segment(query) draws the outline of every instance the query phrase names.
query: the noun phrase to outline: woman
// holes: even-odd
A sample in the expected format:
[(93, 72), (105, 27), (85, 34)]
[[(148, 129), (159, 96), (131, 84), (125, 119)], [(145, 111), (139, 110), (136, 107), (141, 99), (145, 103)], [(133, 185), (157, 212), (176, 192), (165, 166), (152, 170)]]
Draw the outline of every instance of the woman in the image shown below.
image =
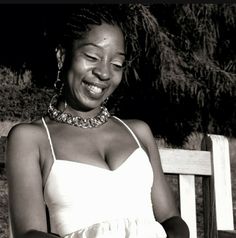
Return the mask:
[[(9, 185), (9, 200), (12, 225), (14, 237), (41, 237), (108, 238), (140, 238), (189, 237), (188, 229), (185, 223), (180, 217), (170, 190), (163, 174), (157, 149), (150, 128), (144, 122), (136, 120), (123, 120), (111, 115), (105, 107), (104, 103), (122, 81), (122, 76), (127, 77), (131, 69), (135, 72), (134, 64), (140, 53), (131, 51), (131, 45), (139, 46), (141, 40), (134, 37), (136, 32), (130, 32), (130, 24), (136, 24), (142, 22), (142, 30), (151, 26), (155, 35), (155, 20), (145, 7), (138, 5), (128, 5), (94, 6), (90, 5), (82, 8), (70, 16), (65, 28), (61, 43), (56, 50), (56, 54), (58, 65), (58, 74), (55, 84), (58, 92), (49, 105), (48, 115), (40, 120), (27, 124), (22, 124), (13, 128), (9, 134), (7, 152), (7, 170)], [(148, 34), (142, 39), (148, 38)], [(133, 54), (137, 55), (136, 60)]]

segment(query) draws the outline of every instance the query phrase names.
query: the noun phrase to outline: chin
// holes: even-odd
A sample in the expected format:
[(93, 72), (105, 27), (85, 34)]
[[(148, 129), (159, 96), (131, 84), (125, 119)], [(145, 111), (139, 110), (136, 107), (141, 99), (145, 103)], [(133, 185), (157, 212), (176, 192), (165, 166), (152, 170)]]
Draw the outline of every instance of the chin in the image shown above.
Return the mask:
[(91, 102), (87, 102), (82, 105), (81, 106), (82, 109), (86, 111), (90, 111), (98, 108), (101, 106), (102, 102), (98, 101), (100, 102), (95, 101), (97, 102), (91, 101), (93, 102), (89, 101)]

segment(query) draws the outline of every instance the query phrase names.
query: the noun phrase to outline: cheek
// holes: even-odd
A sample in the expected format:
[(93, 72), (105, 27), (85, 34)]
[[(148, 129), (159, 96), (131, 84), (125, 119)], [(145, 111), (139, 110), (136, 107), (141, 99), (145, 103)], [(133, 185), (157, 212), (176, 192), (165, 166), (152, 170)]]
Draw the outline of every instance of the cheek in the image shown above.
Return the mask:
[(78, 82), (86, 75), (87, 69), (86, 65), (83, 63), (75, 62), (77, 63), (73, 63), (71, 67), (68, 71), (67, 77), (69, 84), (76, 84), (76, 82)]
[(122, 80), (122, 73), (118, 73), (116, 76), (116, 77), (113, 78), (113, 91), (119, 86)]
[(80, 86), (79, 85), (81, 81), (81, 80), (83, 77), (81, 73), (82, 73), (79, 67), (76, 67), (72, 65), (72, 67), (68, 70), (67, 77), (67, 83), (71, 90), (75, 89)]
[(81, 59), (81, 57), (75, 57), (73, 61), (72, 62), (70, 70), (73, 71), (74, 74), (79, 74), (77, 75), (83, 74), (87, 72), (88, 72), (91, 67), (91, 65), (85, 60)]
[(117, 73), (116, 81), (116, 85), (119, 86), (120, 82), (121, 83), (123, 76), (123, 70)]

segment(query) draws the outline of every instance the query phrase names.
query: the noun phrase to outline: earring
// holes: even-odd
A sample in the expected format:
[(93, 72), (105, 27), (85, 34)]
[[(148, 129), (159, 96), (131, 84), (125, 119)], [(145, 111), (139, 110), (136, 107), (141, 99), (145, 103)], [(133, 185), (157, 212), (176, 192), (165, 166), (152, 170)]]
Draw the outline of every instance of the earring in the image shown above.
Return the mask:
[[(62, 62), (58, 62), (58, 66), (57, 77), (56, 81), (54, 83), (54, 88), (56, 92), (56, 94), (51, 98), (48, 108), (48, 112), (52, 110), (54, 104), (55, 105), (58, 101), (59, 99), (62, 94), (64, 86), (64, 84), (60, 78), (60, 75), (63, 64), (62, 66)], [(65, 106), (64, 110), (66, 109), (67, 105), (66, 101), (64, 105)]]
[(109, 99), (109, 97), (108, 97), (103, 101), (102, 106), (106, 106), (107, 103)]
[(65, 99), (64, 104), (64, 111), (65, 111), (67, 107), (67, 103)]
[(52, 110), (53, 106), (58, 99), (58, 95), (56, 93), (51, 99), (48, 107), (48, 111)]
[(60, 75), (62, 67), (62, 62), (58, 62), (58, 65), (57, 78), (54, 84), (54, 87), (56, 91), (57, 91), (59, 95), (61, 95), (64, 87), (64, 84), (60, 78)]

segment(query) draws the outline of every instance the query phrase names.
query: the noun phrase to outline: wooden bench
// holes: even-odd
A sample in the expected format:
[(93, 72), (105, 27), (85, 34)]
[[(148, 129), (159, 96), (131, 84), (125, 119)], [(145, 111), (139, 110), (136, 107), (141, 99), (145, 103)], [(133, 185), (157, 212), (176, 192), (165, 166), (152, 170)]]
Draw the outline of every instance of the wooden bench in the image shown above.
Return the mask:
[(196, 176), (203, 176), (203, 188), (204, 224), (204, 238), (231, 238), (236, 237), (236, 232), (234, 229), (233, 206), (232, 196), (230, 163), (229, 146), (227, 138), (217, 135), (209, 135), (204, 137), (201, 145), (202, 151), (175, 149), (160, 149), (160, 155), (164, 173), (169, 174), (177, 174), (179, 178), (180, 209), (182, 218), (185, 220), (189, 227), (191, 238), (197, 238), (196, 206), (195, 179)]
[(236, 237), (236, 232), (234, 229), (231, 181), (229, 147), (227, 138), (217, 135), (210, 135), (203, 138), (201, 148), (202, 146), (202, 151), (181, 149), (159, 148), (163, 169), (165, 174), (173, 174), (178, 175), (179, 179), (180, 209), (182, 218), (185, 220), (189, 227), (190, 231), (190, 238), (197, 238), (196, 198), (195, 187), (195, 176), (203, 176), (203, 183), (204, 219), (204, 238), (231, 238)]

